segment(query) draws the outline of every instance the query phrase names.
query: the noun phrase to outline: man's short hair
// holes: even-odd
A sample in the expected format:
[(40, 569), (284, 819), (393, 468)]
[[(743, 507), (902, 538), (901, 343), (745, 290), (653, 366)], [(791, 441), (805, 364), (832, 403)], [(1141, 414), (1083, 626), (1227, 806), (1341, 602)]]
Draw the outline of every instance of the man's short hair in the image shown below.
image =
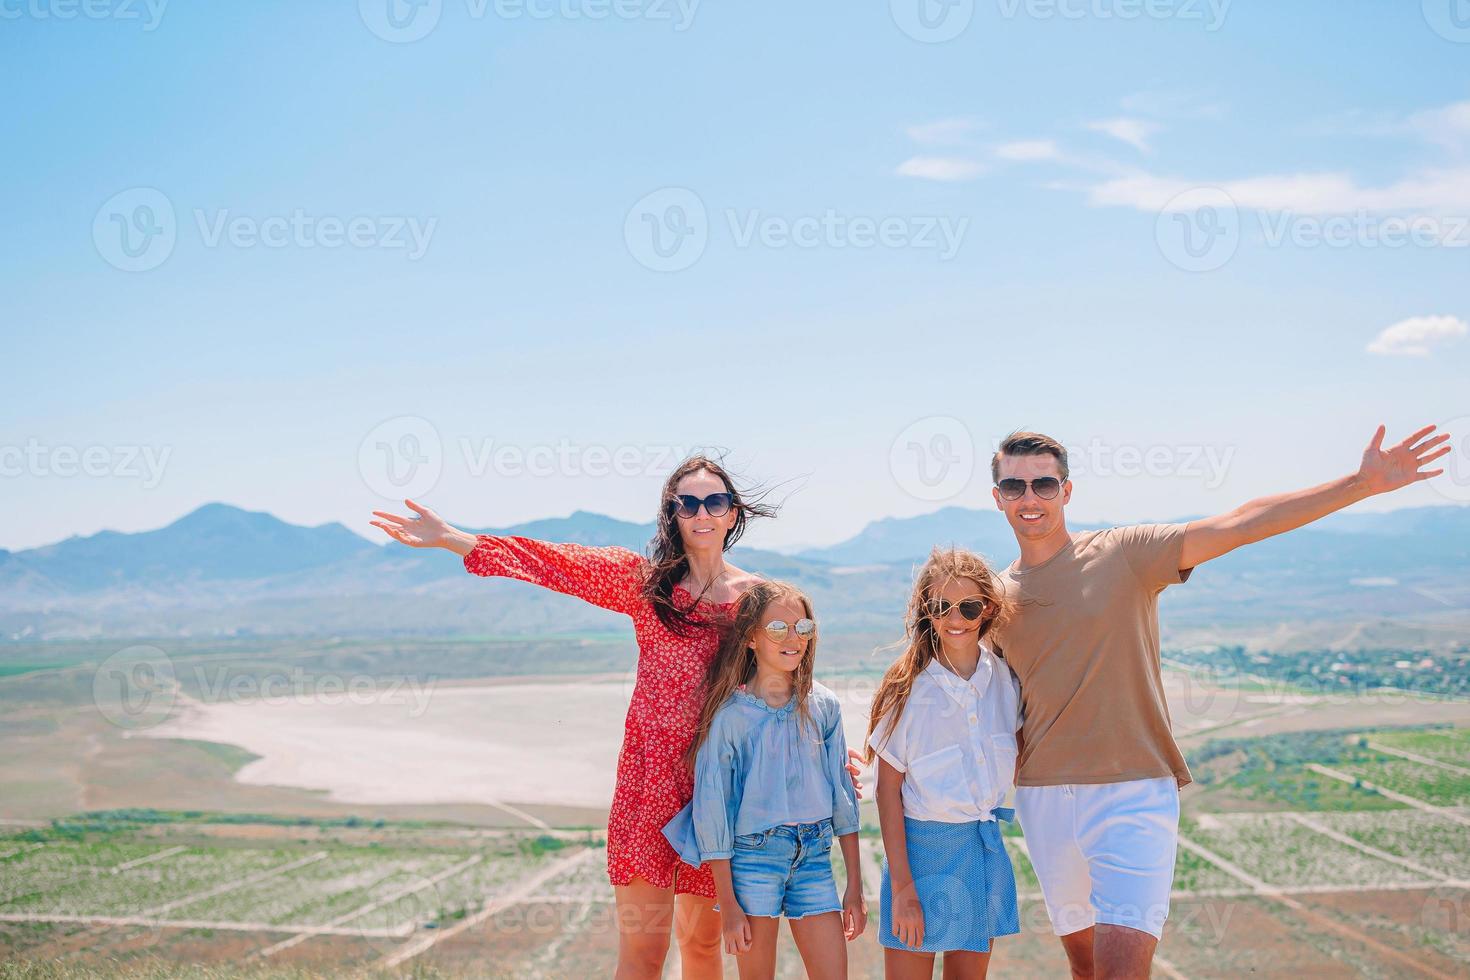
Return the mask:
[(1001, 456), (1021, 456), (1052, 455), (1058, 462), (1061, 479), (1065, 482), (1069, 477), (1068, 457), (1067, 451), (1060, 442), (1044, 434), (1027, 431), (1015, 431), (1006, 436), (993, 456), (991, 461), (992, 483), (999, 483), (999, 461)]

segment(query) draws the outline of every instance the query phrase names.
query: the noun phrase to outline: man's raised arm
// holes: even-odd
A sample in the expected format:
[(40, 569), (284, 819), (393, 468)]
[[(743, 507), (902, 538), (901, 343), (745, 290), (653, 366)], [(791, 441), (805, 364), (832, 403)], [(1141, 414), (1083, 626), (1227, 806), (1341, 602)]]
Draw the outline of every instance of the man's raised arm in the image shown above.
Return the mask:
[(1422, 468), (1452, 450), (1450, 445), (1439, 445), (1450, 437), (1449, 432), (1427, 439), (1437, 426), (1431, 425), (1422, 428), (1388, 450), (1381, 448), (1386, 430), (1381, 424), (1364, 452), (1359, 471), (1314, 487), (1252, 500), (1226, 513), (1187, 523), (1180, 555), (1180, 569), (1187, 569), (1251, 543), (1298, 528), (1363, 499), (1439, 475), (1443, 469), (1426, 470)]

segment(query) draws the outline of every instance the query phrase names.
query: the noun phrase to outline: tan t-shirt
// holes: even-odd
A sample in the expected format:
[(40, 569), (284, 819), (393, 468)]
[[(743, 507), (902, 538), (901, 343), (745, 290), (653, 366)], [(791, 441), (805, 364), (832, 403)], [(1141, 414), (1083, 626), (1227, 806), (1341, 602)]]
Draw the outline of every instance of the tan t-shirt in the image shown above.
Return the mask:
[(1192, 569), (1179, 571), (1184, 523), (1135, 525), (1075, 533), (1070, 544), (1044, 563), (1020, 570), (1014, 562), (998, 576), (1017, 606), (1016, 616), (997, 633), (996, 644), (1020, 681), (1024, 721), (1018, 785), (1094, 784), (1174, 775), (1181, 786), (1192, 780), (1185, 760), (1174, 740), (1161, 677), (1158, 596), (1166, 586), (1186, 582)]

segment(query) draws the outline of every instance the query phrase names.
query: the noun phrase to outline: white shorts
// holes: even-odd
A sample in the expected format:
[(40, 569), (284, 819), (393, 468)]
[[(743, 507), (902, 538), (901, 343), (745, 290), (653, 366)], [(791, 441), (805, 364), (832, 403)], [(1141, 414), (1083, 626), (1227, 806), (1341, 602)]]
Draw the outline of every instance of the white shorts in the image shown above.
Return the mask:
[(1054, 932), (1061, 937), (1103, 922), (1133, 928), (1160, 938), (1169, 909), (1178, 837), (1179, 793), (1176, 778), (1171, 776), (1111, 783), (1016, 787), (1016, 812), (1037, 875)]

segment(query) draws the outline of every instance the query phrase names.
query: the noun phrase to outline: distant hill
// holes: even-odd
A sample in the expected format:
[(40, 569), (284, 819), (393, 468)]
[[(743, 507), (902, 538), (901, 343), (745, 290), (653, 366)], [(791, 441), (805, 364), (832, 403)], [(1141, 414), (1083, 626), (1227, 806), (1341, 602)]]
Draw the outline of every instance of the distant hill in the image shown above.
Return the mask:
[[(1219, 560), (1242, 568), (1269, 565), (1285, 560), (1316, 565), (1341, 565), (1365, 574), (1448, 561), (1464, 561), (1470, 551), (1470, 506), (1440, 506), (1403, 509), (1384, 513), (1336, 514), (1290, 534), (1266, 541)], [(1019, 556), (1015, 539), (1004, 515), (998, 511), (951, 507), (910, 518), (886, 518), (870, 523), (855, 536), (834, 546), (801, 550), (794, 557), (846, 564), (909, 562), (922, 559), (934, 545), (957, 545), (974, 550), (1001, 567)], [(1105, 524), (1068, 523), (1072, 532), (1110, 526)], [(1191, 517), (1176, 517), (1165, 521), (1188, 521)]]
[[(624, 630), (622, 617), (522, 583), (467, 575), (456, 555), (369, 542), (336, 522), (309, 528), (222, 503), (210, 503), (157, 530), (132, 533), (106, 531), (34, 549), (0, 553), (0, 639), (97, 637), (325, 634), (514, 634), (555, 630)], [(1340, 625), (1402, 622), (1429, 631), (1459, 630), (1470, 621), (1470, 507), (1442, 506), (1369, 514), (1338, 514), (1303, 530), (1252, 546), (1198, 569), (1186, 586), (1165, 591), (1164, 627), (1196, 640), (1223, 631), (1296, 623)], [(877, 520), (846, 542), (789, 555), (736, 547), (731, 559), (756, 573), (792, 580), (810, 592), (828, 631), (896, 634), (914, 569), (934, 544), (958, 544), (979, 551), (999, 567), (1016, 557), (1014, 538), (1000, 512), (949, 507), (923, 516)], [(579, 510), (568, 516), (476, 531), (645, 550), (653, 527)]]

